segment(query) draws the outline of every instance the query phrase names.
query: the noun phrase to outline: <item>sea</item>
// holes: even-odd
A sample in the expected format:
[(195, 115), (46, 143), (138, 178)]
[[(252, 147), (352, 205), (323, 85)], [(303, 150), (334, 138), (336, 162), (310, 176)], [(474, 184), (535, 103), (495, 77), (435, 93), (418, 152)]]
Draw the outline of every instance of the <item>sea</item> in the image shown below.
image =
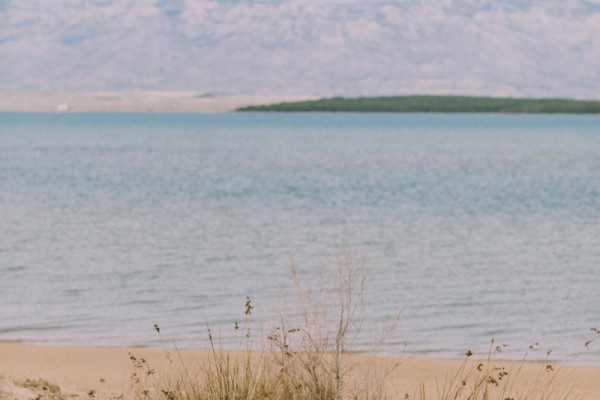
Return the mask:
[[(468, 350), (485, 357), (490, 346), (497, 357), (559, 360), (600, 366), (600, 238), (600, 116), (544, 115), (253, 113), (195, 114), (127, 113), (0, 113), (0, 340), (49, 345), (207, 347), (209, 328), (221, 347), (238, 346), (237, 335), (252, 336), (259, 344), (287, 311), (298, 318), (290, 264), (295, 265), (301, 286), (319, 293), (335, 281), (329, 272), (346, 253), (356, 254), (367, 275), (364, 297), (364, 314), (357, 315), (361, 332), (353, 343), (355, 351), (363, 351), (387, 332), (379, 350), (385, 355), (404, 357), (462, 358)], [(247, 297), (254, 308), (245, 316)]]

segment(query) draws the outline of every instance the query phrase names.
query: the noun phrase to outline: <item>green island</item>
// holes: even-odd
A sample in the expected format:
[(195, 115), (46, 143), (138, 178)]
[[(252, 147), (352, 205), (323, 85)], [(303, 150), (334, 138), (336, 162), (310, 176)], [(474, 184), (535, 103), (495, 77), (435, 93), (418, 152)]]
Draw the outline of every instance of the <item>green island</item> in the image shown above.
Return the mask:
[(412, 96), (367, 97), (350, 98), (336, 97), (308, 101), (288, 102), (266, 105), (259, 105), (243, 107), (235, 110), (245, 112), (368, 112), (409, 113), (417, 112), (430, 113), (503, 113), (586, 114), (600, 114), (600, 101), (592, 100), (512, 98), (456, 96), (416, 95)]

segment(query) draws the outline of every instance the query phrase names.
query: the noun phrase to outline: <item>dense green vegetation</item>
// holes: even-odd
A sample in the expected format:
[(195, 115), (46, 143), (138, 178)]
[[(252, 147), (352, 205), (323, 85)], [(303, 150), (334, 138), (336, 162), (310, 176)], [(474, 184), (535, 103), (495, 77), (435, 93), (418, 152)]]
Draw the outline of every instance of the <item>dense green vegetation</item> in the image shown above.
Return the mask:
[(335, 97), (309, 101), (291, 102), (260, 106), (250, 106), (241, 108), (236, 111), (266, 111), (289, 112), (426, 112), (451, 113), (578, 113), (593, 114), (600, 113), (600, 101), (591, 101), (560, 99), (528, 99), (458, 96), (423, 96), (372, 97), (350, 98)]

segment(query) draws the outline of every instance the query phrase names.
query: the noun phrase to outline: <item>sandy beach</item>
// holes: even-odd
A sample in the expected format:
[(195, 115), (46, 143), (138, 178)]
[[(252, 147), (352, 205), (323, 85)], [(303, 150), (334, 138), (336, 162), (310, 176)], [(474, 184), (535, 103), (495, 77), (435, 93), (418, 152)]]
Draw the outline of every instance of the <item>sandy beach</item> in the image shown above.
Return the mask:
[[(181, 356), (171, 349), (167, 358), (165, 350), (145, 348), (56, 347), (27, 345), (16, 343), (0, 343), (0, 373), (1, 385), (0, 398), (17, 399), (35, 398), (52, 388), (48, 385), (57, 385), (65, 397), (88, 398), (91, 391), (96, 399), (131, 394), (131, 374), (134, 370), (129, 355), (145, 359), (160, 376), (167, 377), (178, 371), (183, 362), (190, 370), (206, 361), (208, 353), (204, 351), (182, 350)], [(445, 381), (456, 374), (465, 360), (406, 359), (378, 358), (368, 361), (365, 367), (369, 371), (381, 371), (392, 365), (399, 364), (392, 373), (384, 378), (391, 398), (403, 398), (407, 394), (414, 398), (421, 383), (425, 385), (427, 398), (438, 399), (437, 389), (443, 387)], [(547, 364), (530, 362), (517, 365), (522, 367), (516, 387), (525, 391), (532, 388), (532, 382), (536, 382), (540, 373), (554, 375), (553, 391), (560, 392), (575, 389), (582, 399), (600, 399), (600, 368), (590, 367), (553, 365), (553, 371), (546, 371)], [(498, 366), (516, 369), (515, 365), (508, 362), (497, 362)], [(473, 369), (479, 361), (472, 359), (467, 367)]]
[(0, 112), (146, 112), (215, 113), (232, 111), (240, 107), (250, 105), (259, 105), (290, 101), (298, 101), (318, 98), (316, 96), (284, 95), (208, 94), (189, 92), (121, 92), (57, 93), (14, 93), (0, 92)]

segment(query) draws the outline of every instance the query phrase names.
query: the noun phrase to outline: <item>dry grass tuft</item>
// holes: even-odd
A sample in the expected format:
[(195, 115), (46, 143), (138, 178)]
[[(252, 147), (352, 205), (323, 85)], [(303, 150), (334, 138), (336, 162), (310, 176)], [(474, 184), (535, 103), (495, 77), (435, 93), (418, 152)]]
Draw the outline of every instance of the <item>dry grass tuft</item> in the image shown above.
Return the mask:
[[(437, 393), (433, 398), (441, 400), (572, 400), (581, 398), (572, 386), (565, 388), (556, 384), (556, 378), (563, 367), (553, 365), (551, 362), (539, 363), (531, 363), (527, 361), (528, 351), (522, 360), (516, 362), (496, 361), (495, 354), (501, 353), (506, 344), (499, 345), (492, 339), (487, 359), (483, 360), (472, 360), (472, 351), (467, 351), (466, 358), (455, 373), (441, 384), (437, 383)], [(423, 400), (432, 398), (426, 393), (425, 386), (421, 385), (417, 398)], [(530, 351), (537, 351), (537, 343), (528, 347)], [(551, 350), (546, 355), (550, 356)]]

